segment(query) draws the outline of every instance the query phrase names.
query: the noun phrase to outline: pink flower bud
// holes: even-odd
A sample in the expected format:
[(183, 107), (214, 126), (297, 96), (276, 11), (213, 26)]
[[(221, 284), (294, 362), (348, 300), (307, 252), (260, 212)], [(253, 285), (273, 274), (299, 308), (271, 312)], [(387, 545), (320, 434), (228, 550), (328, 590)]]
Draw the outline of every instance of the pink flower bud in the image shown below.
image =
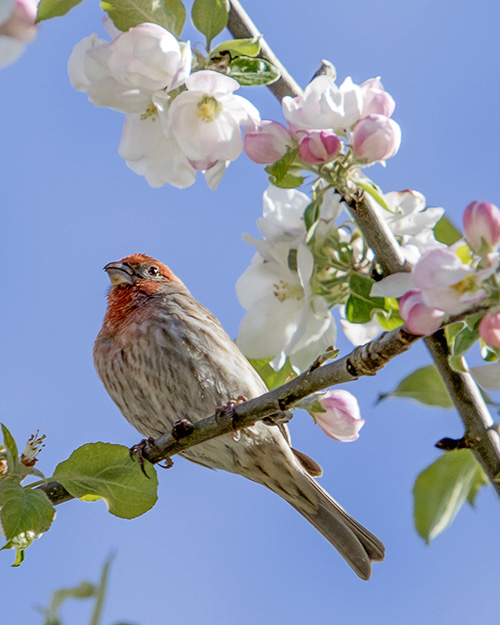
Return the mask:
[(463, 222), (466, 239), (474, 250), (479, 250), (482, 244), (483, 239), (490, 248), (496, 248), (500, 242), (500, 209), (492, 203), (484, 201), (475, 201), (468, 205), (464, 211)]
[(407, 328), (414, 334), (423, 335), (428, 335), (432, 334), (438, 330), (445, 316), (445, 312), (438, 309), (429, 307), (424, 303), (421, 290), (415, 289), (407, 292), (399, 301), (399, 305), (401, 317), (405, 320)]
[(500, 312), (495, 313), (486, 315), (481, 321), (479, 325), (479, 335), (488, 346), (500, 347)]
[(327, 436), (336, 440), (343, 442), (351, 442), (359, 438), (359, 431), (365, 422), (360, 415), (359, 405), (356, 398), (350, 392), (340, 389), (335, 390), (329, 390), (319, 402), (320, 405), (324, 412), (313, 412), (311, 413), (316, 422)]
[(364, 82), (361, 86), (361, 90), (364, 102), (362, 117), (373, 114), (379, 114), (390, 118), (395, 108), (394, 99), (385, 91), (383, 86), (378, 78), (373, 78)]
[(339, 153), (341, 149), (341, 143), (338, 137), (331, 131), (324, 130), (320, 131), (313, 131), (307, 134), (302, 140), (299, 147), (299, 155), (304, 162), (314, 165), (332, 161)]
[(401, 142), (401, 130), (398, 124), (384, 115), (375, 114), (371, 114), (360, 120), (356, 125), (353, 132), (353, 148), (356, 159), (368, 162), (382, 161), (392, 157), (397, 153)]
[(268, 164), (273, 163), (280, 159), (286, 153), (288, 146), (293, 145), (293, 140), (287, 129), (281, 124), (277, 122), (268, 120), (262, 120), (254, 131), (245, 133), (244, 142), (244, 151), (250, 159), (259, 164)]
[(38, 28), (35, 24), (35, 20), (37, 12), (37, 0), (15, 0), (14, 8), (8, 20), (0, 25), (0, 35), (4, 35), (18, 40), (27, 42), (32, 40), (35, 36)]

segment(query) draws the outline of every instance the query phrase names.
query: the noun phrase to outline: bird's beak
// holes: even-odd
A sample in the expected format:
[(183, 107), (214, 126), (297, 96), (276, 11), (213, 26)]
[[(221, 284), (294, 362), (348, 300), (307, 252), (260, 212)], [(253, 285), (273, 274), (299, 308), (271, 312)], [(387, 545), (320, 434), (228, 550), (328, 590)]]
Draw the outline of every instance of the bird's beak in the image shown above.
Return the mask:
[(116, 286), (120, 284), (132, 284), (134, 281), (134, 272), (132, 268), (128, 263), (119, 261), (117, 262), (112, 262), (107, 264), (104, 268), (108, 275), (111, 281), (112, 286)]

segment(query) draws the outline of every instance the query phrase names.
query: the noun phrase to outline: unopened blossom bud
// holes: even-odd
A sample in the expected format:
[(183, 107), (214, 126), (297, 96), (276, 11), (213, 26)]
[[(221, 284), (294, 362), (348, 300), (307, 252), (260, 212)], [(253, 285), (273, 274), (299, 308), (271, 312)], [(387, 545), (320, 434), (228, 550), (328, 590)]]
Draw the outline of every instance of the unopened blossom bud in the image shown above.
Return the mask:
[(287, 129), (281, 124), (277, 122), (268, 120), (263, 120), (257, 125), (256, 129), (245, 133), (244, 140), (244, 151), (250, 159), (259, 164), (268, 164), (273, 163), (280, 159), (286, 152), (289, 146), (293, 144), (293, 140)]
[(361, 90), (364, 101), (362, 117), (373, 114), (379, 114), (390, 118), (395, 108), (394, 99), (385, 90), (379, 78), (373, 78), (364, 82), (361, 86)]
[(0, 0), (0, 68), (6, 67), (18, 59), (24, 51), (26, 44), (34, 39), (38, 28), (35, 24), (35, 20), (37, 11), (37, 0)]
[(383, 161), (394, 156), (398, 151), (401, 141), (401, 130), (398, 124), (384, 115), (375, 114), (371, 114), (360, 120), (356, 125), (353, 132), (353, 146), (354, 154), (358, 160), (369, 162)]
[(488, 346), (500, 347), (500, 312), (495, 313), (486, 315), (481, 321), (479, 325), (479, 335)]
[(38, 28), (35, 24), (35, 20), (37, 12), (37, 0), (15, 0), (12, 12), (7, 20), (0, 24), (0, 35), (4, 35), (16, 39), (26, 42), (31, 41), (35, 36)]
[(307, 134), (302, 140), (299, 147), (299, 155), (304, 162), (313, 165), (330, 162), (338, 155), (341, 149), (341, 143), (338, 137), (331, 131), (324, 130), (320, 131), (314, 131)]
[(464, 211), (463, 222), (466, 239), (474, 250), (479, 250), (483, 240), (491, 248), (496, 248), (500, 242), (500, 209), (492, 203), (484, 201), (476, 201), (469, 204)]
[(401, 317), (405, 320), (407, 328), (414, 334), (421, 335), (430, 335), (437, 331), (440, 327), (446, 313), (438, 309), (429, 307), (424, 303), (421, 291), (417, 289), (408, 291), (400, 300), (399, 303)]
[(365, 422), (361, 417), (360, 412), (359, 405), (356, 398), (350, 393), (342, 389), (328, 390), (319, 403), (323, 411), (312, 411), (311, 413), (315, 421), (327, 436), (336, 440), (343, 442), (351, 442), (359, 438), (359, 432)]

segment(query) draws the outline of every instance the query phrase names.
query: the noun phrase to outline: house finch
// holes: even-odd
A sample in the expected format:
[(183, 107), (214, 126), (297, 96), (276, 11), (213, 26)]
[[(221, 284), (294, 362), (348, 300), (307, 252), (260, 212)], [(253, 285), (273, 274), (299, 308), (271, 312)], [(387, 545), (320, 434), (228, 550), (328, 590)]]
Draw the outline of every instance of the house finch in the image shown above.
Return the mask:
[[(111, 281), (106, 316), (94, 347), (95, 367), (109, 394), (128, 421), (145, 437), (157, 437), (165, 433), (183, 416), (194, 422), (207, 417), (218, 407), (239, 396), (254, 398), (268, 391), (265, 384), (213, 315), (194, 299), (182, 282), (163, 264), (145, 255), (135, 254), (105, 266)], [(344, 511), (313, 479), (315, 462), (291, 448), (286, 427), (258, 423), (242, 430), (238, 442), (228, 433), (186, 450), (181, 455), (201, 465), (233, 472), (264, 485), (283, 498), (307, 519), (340, 553), (361, 579), (370, 578), (372, 560), (379, 561), (384, 558), (384, 546), (380, 541)]]

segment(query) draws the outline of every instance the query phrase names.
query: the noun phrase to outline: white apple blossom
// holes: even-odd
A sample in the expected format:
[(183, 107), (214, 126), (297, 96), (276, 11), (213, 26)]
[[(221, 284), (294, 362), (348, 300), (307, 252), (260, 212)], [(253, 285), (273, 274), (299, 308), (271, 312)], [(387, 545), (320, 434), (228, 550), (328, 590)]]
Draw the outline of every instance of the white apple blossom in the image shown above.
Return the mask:
[[(264, 194), (264, 204), (263, 217), (258, 219), (258, 227), (265, 238), (256, 239), (247, 235), (244, 239), (258, 248), (250, 265), (237, 282), (236, 291), (241, 305), (247, 312), (241, 324), (237, 343), (245, 354), (251, 358), (272, 357), (271, 365), (276, 369), (280, 369), (288, 356), (293, 367), (300, 371), (310, 365), (316, 357), (336, 342), (336, 327), (326, 301), (311, 290), (311, 280), (314, 270), (314, 257), (305, 242), (307, 234), (303, 219), (304, 210), (310, 203), (308, 196), (294, 189), (282, 189), (270, 185)], [(339, 204), (329, 197), (334, 194), (327, 191), (328, 200), (324, 202), (325, 216), (335, 219), (340, 211)]]
[(174, 89), (184, 81), (191, 69), (191, 51), (189, 43), (179, 43), (173, 35), (158, 25), (145, 23), (136, 26), (114, 38), (111, 42), (100, 38), (95, 34), (84, 39), (75, 46), (68, 62), (68, 74), (74, 88), (87, 93), (90, 101), (96, 106), (101, 106), (127, 113), (145, 113), (152, 102), (154, 92)]
[(242, 153), (243, 141), (240, 127), (253, 127), (261, 119), (257, 110), (246, 98), (232, 94), (240, 86), (237, 81), (218, 72), (207, 70), (203, 70), (189, 76), (185, 82), (187, 89), (176, 97), (169, 111), (170, 127), (179, 145), (188, 158), (194, 161), (205, 161), (215, 163), (219, 161), (233, 161)]
[(397, 192), (390, 192), (382, 196), (390, 211), (384, 208), (371, 196), (367, 193), (367, 198), (370, 205), (380, 218), (386, 222), (393, 233), (399, 238), (402, 253), (406, 261), (414, 265), (423, 253), (429, 249), (446, 247), (435, 239), (433, 229), (444, 214), (444, 208), (438, 207), (432, 207), (426, 208), (426, 200), (422, 194), (413, 190), (406, 190)]
[(168, 106), (168, 95), (160, 92), (153, 96), (151, 110), (148, 115), (142, 115), (135, 113), (128, 114), (123, 128), (122, 138), (119, 147), (119, 155), (125, 160), (128, 167), (137, 174), (144, 176), (151, 187), (160, 187), (167, 183), (179, 188), (184, 188), (194, 184), (196, 171), (180, 149), (167, 125), (162, 123), (164, 118), (160, 118), (159, 111), (164, 111)]
[(331, 129), (338, 133), (342, 133), (353, 126), (360, 118), (363, 107), (363, 97), (360, 86), (354, 84), (350, 77), (346, 78), (339, 88), (331, 77), (323, 75), (315, 78), (307, 86), (302, 95), (297, 97), (285, 96), (282, 102), (284, 116), (294, 129), (312, 129), (316, 130)]
[(306, 245), (301, 244), (296, 251), (296, 270), (290, 268), (289, 261), (292, 248), (285, 242), (273, 243), (260, 241), (259, 251), (253, 258), (250, 266), (237, 281), (236, 292), (241, 305), (248, 311), (241, 323), (237, 343), (248, 358), (272, 358), (271, 365), (277, 370), (283, 366), (288, 355), (293, 367), (301, 371), (311, 364), (318, 355), (322, 353), (330, 346), (335, 344), (336, 330), (334, 321), (323, 298), (312, 295), (310, 287), (310, 280), (314, 266), (314, 260), (310, 251)]
[(25, 50), (27, 44), (33, 40), (36, 34), (38, 28), (35, 24), (35, 20), (37, 12), (38, 0), (1, 0), (0, 5), (0, 68), (3, 68), (15, 62)]

